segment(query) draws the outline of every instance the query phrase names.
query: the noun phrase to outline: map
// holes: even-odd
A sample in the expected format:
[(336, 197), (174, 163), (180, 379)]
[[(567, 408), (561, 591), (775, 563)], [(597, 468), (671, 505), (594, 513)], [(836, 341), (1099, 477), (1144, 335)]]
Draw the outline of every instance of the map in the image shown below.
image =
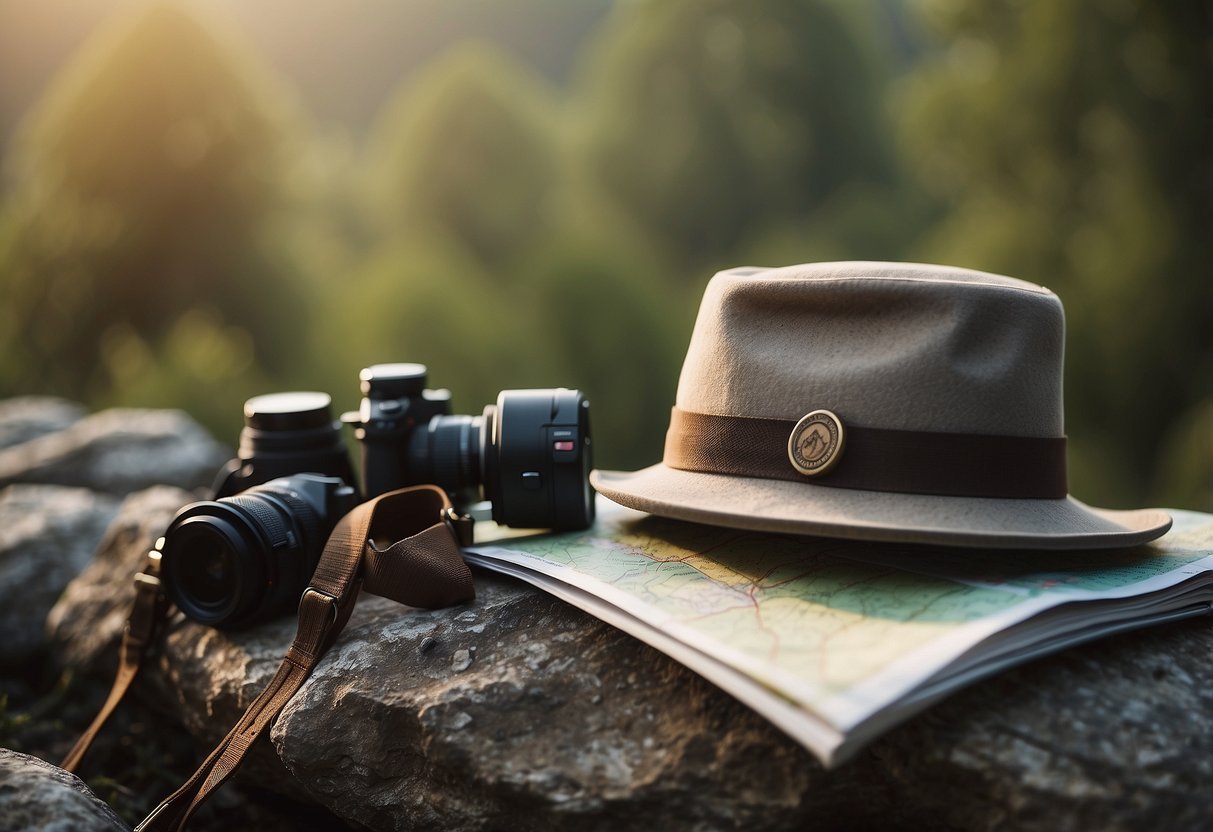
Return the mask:
[[(882, 544), (738, 531), (659, 518), (602, 502), (598, 523), (585, 532), (503, 540), (473, 547), (472, 561), (520, 576), (631, 632), (700, 672), (760, 710), (797, 737), (787, 721), (806, 720), (797, 736), (826, 762), (834, 761), (849, 732), (897, 703), (983, 641), (1069, 601), (1114, 599), (1157, 592), (1164, 606), (1192, 614), (1208, 611), (1213, 570), (1213, 516), (1176, 511), (1174, 530), (1155, 544), (1123, 550), (1091, 552), (1012, 552)], [(1085, 636), (1059, 640), (1054, 649), (1092, 636), (1088, 622), (1073, 614), (1069, 623), (1054, 621), (1048, 629), (1054, 637), (1072, 630)], [(1197, 598), (1166, 590), (1203, 580), (1204, 595)], [(1001, 654), (1031, 646), (1001, 638)]]

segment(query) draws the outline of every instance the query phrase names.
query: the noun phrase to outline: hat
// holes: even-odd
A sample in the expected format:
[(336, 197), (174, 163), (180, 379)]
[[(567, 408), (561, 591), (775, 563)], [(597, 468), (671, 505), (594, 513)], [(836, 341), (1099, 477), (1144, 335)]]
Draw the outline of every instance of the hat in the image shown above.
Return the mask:
[(995, 547), (1073, 549), (1135, 545), (1155, 538), (1168, 530), (1172, 519), (1162, 510), (1115, 511), (1090, 507), (1067, 495), (1062, 403), (1063, 308), (1049, 289), (1007, 277), (940, 265), (840, 261), (773, 269), (741, 268), (716, 273), (706, 288), (679, 381), (662, 462), (636, 472), (594, 471), (591, 480), (597, 491), (621, 505), (667, 517), (740, 528), (871, 540)]

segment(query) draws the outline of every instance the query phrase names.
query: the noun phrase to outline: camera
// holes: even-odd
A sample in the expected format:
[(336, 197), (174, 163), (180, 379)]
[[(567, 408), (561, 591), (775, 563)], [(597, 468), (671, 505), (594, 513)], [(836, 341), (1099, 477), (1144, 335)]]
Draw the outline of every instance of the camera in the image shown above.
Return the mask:
[(326, 542), (337, 521), (360, 502), (354, 488), (340, 478), (304, 473), (260, 483), (238, 494), (187, 505), (175, 514), (164, 536), (161, 551), (162, 582), (169, 597), (185, 615), (202, 623), (225, 629), (243, 628), (294, 610), (315, 569)]
[(238, 454), (218, 472), (212, 500), (189, 504), (174, 516), (162, 543), (162, 580), (169, 598), (191, 619), (224, 629), (244, 628), (292, 610), (309, 581), (336, 521), (363, 500), (408, 485), (435, 484), (445, 489), (460, 512), (488, 499), (495, 522), (519, 528), (586, 529), (594, 519), (594, 495), (587, 478), (592, 465), (588, 402), (578, 390), (505, 390), (478, 416), (452, 415), (449, 390), (426, 390), (426, 367), (418, 364), (380, 364), (366, 368), (359, 374), (364, 397), (359, 411), (341, 417), (354, 428), (362, 449), (362, 491), (359, 495), (340, 423), (332, 417), (330, 396), (316, 392), (286, 392), (253, 397), (246, 402)]
[(227, 497), (278, 478), (305, 472), (340, 478), (348, 484), (355, 484), (354, 473), (344, 444), (341, 423), (332, 417), (330, 395), (319, 392), (281, 392), (253, 397), (246, 401), (244, 407), (244, 422), (236, 458), (228, 462), (219, 472), (212, 490), (216, 499)]
[(364, 397), (359, 411), (344, 414), (343, 421), (353, 426), (362, 447), (362, 486), (367, 498), (407, 485), (430, 483), (443, 487), (461, 510), (480, 500), (490, 501), (492, 520), (506, 526), (566, 530), (586, 529), (594, 520), (594, 495), (587, 478), (592, 467), (588, 401), (577, 389), (501, 390), (495, 404), (487, 405), (480, 416), (452, 415), (448, 390), (426, 390), (426, 366), (418, 364), (376, 364), (362, 370), (359, 376)]

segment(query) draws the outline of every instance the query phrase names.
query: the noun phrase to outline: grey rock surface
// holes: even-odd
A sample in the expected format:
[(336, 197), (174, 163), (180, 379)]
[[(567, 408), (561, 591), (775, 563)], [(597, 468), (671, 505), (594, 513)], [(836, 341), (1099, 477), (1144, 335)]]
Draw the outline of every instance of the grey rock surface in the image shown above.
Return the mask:
[(37, 758), (6, 749), (0, 749), (0, 827), (6, 832), (126, 832), (129, 828), (75, 776)]
[(163, 533), (176, 510), (194, 499), (193, 495), (179, 488), (158, 486), (131, 495), (121, 502), (115, 517), (106, 530), (90, 561), (69, 584), (45, 618), (47, 632), (62, 662), (71, 667), (105, 674), (111, 673), (116, 665), (118, 644), (135, 595), (133, 576), (143, 569), (148, 551)]
[[(880, 739), (846, 766), (827, 772), (804, 750), (747, 708), (672, 660), (572, 607), (511, 579), (477, 570), (477, 600), (462, 607), (422, 612), (365, 594), (341, 638), (284, 711), (242, 777), (247, 781), (316, 800), (350, 822), (372, 829), (698, 830), (827, 828), (1088, 829), (1193, 828), (1213, 815), (1213, 629), (1206, 620), (1170, 625), (1077, 648), (976, 684)], [(275, 671), (295, 629), (288, 618), (242, 633), (221, 633), (178, 618), (171, 623), (162, 653), (137, 686), (144, 702), (169, 711), (205, 744), (216, 743)], [(121, 612), (97, 599), (129, 592), (130, 574), (182, 495), (159, 489), (127, 500), (99, 556), (100, 566), (72, 585), (52, 614), (53, 631), (65, 654), (83, 661), (105, 655), (120, 635)]]
[(63, 430), (87, 415), (87, 409), (82, 405), (65, 399), (54, 397), (31, 396), (0, 400), (0, 449), (16, 445), (43, 435)]
[(28, 656), (43, 643), (44, 621), (52, 607), (69, 582), (87, 566), (118, 506), (117, 499), (85, 489), (61, 486), (19, 484), (0, 490), (0, 631), (5, 635), (0, 641), (0, 663), (9, 664)]
[(848, 805), (849, 781), (830, 779), (805, 751), (726, 695), (631, 637), (513, 580), (477, 572), (478, 600), (464, 608), (429, 612), (407, 610), (382, 599), (365, 598), (345, 634), (309, 685), (285, 709), (271, 735), (280, 758), (317, 798), (344, 817), (374, 829), (569, 829), (799, 829), (821, 812), (855, 825), (869, 819), (860, 800)]
[(230, 454), (192, 419), (180, 411), (164, 410), (111, 409), (88, 416), (67, 427), (0, 450), (0, 487), (14, 483), (45, 483), (77, 486), (118, 495), (123, 495), (157, 484), (167, 484), (191, 489), (210, 485), (216, 472)]
[(869, 752), (901, 796), (913, 799), (917, 812), (957, 829), (1116, 830), (1209, 828), (1213, 809), (1213, 631), (1207, 617), (1134, 632), (1087, 644), (1001, 674), (963, 691), (905, 725)]

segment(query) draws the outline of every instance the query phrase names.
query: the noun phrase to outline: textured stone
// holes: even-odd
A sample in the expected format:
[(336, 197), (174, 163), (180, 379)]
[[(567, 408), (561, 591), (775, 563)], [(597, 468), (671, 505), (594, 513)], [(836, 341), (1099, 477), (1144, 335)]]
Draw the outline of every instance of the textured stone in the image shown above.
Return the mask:
[[(271, 736), (282, 760), (313, 794), (344, 817), (375, 829), (657, 829), (790, 828), (802, 826), (810, 806), (856, 818), (834, 787), (808, 788), (824, 774), (808, 755), (752, 713), (678, 665), (619, 631), (510, 579), (477, 572), (478, 600), (466, 608), (426, 612), (407, 610), (381, 599), (364, 598), (355, 618), (313, 680), (284, 711)], [(339, 723), (341, 742), (332, 741)]]
[(0, 400), (0, 449), (16, 445), (46, 434), (64, 430), (88, 414), (83, 405), (60, 398), (32, 396)]
[(0, 828), (7, 832), (128, 832), (128, 827), (75, 776), (37, 758), (0, 748)]
[(71, 485), (121, 495), (158, 484), (174, 485), (185, 488), (209, 487), (216, 472), (230, 454), (189, 417), (180, 411), (161, 410), (112, 409), (88, 416), (62, 430), (42, 435), (0, 451), (0, 486), (21, 482)]
[[(841, 828), (1046, 829), (1192, 827), (1213, 814), (1213, 664), (1213, 634), (1206, 621), (1182, 623), (1077, 648), (975, 685), (886, 736), (838, 770), (826, 771), (804, 750), (731, 697), (647, 646), (555, 599), (510, 579), (477, 570), (477, 600), (468, 606), (422, 612), (365, 594), (341, 638), (281, 716), (242, 775), (249, 782), (317, 800), (339, 816), (372, 829), (676, 830)], [(170, 625), (163, 652), (137, 686), (144, 700), (170, 713), (206, 744), (217, 742), (272, 675), (294, 633), (288, 618), (242, 633), (224, 634), (178, 618)], [(174, 495), (161, 490), (155, 512), (139, 497), (127, 501), (99, 557), (108, 565), (89, 574), (91, 593), (69, 589), (51, 617), (67, 655), (100, 655), (96, 640), (117, 641), (121, 620), (82, 602), (105, 592), (128, 593), (129, 576), (170, 511)], [(89, 638), (94, 647), (75, 653), (75, 640)]]
[(87, 565), (117, 508), (115, 498), (78, 488), (42, 485), (13, 485), (0, 491), (0, 631), (5, 635), (0, 641), (0, 664), (11, 664), (29, 655), (41, 645), (47, 614), (70, 581)]
[(1189, 829), (1208, 828), (1213, 810), (1213, 628), (1206, 618), (1110, 637), (1012, 670), (963, 691), (909, 723), (870, 751), (903, 798), (912, 798), (916, 813), (956, 829), (1089, 830)]
[(65, 665), (104, 673), (112, 673), (117, 661), (117, 648), (135, 593), (133, 576), (144, 567), (146, 555), (154, 542), (163, 533), (176, 510), (193, 499), (190, 493), (178, 488), (160, 486), (136, 493), (123, 500), (113, 521), (107, 529), (90, 562), (68, 586), (45, 619), (47, 631)]

